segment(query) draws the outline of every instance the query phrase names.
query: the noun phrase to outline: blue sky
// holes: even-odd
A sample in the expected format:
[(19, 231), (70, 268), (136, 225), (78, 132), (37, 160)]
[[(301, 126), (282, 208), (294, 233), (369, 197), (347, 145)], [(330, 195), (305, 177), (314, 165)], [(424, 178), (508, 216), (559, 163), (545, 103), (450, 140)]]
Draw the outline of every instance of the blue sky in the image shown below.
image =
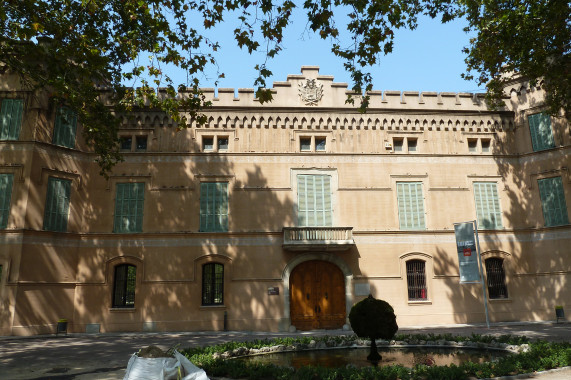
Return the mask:
[[(462, 29), (465, 25), (465, 21), (459, 20), (445, 24), (427, 17), (419, 18), (419, 27), (413, 31), (403, 30), (397, 31), (393, 52), (387, 56), (381, 57), (380, 63), (371, 68), (375, 90), (470, 92), (484, 92), (483, 86), (478, 87), (476, 83), (463, 80), (460, 75), (465, 69), (463, 47), (468, 45), (469, 37)], [(274, 59), (267, 63), (273, 75), (267, 84), (271, 85), (275, 81), (285, 81), (288, 74), (299, 74), (302, 65), (319, 66), (321, 75), (333, 75), (336, 82), (346, 82), (350, 84), (350, 77), (344, 70), (342, 61), (331, 54), (329, 43), (312, 34), (304, 33), (306, 20), (303, 14), (299, 14), (294, 20), (301, 20), (289, 26), (289, 30), (284, 39), (284, 50)], [(220, 71), (226, 76), (219, 81), (218, 88), (253, 88), (256, 72), (253, 68), (256, 63), (263, 62), (263, 54), (255, 53), (251, 56), (237, 48), (231, 32), (235, 26), (229, 23), (217, 26), (212, 37), (221, 43), (221, 48), (216, 57)], [(211, 70), (206, 77), (201, 79), (201, 87), (215, 87), (215, 71)]]

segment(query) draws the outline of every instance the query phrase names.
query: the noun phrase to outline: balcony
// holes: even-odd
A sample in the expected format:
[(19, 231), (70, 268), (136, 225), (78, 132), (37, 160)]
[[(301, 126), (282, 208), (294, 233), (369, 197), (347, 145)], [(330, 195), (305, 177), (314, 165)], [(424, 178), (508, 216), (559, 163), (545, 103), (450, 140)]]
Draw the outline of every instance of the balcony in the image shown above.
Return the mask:
[(286, 250), (293, 251), (343, 251), (348, 249), (355, 245), (352, 235), (352, 227), (283, 227), (284, 234), (282, 247)]

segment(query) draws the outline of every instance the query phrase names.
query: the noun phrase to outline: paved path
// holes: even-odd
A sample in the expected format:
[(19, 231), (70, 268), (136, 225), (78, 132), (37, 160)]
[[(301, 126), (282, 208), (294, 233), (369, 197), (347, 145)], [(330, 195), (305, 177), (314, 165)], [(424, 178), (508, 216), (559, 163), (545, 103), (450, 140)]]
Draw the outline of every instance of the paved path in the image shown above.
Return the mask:
[[(66, 336), (0, 337), (0, 379), (5, 380), (30, 379), (55, 380), (119, 380), (123, 378), (129, 357), (141, 348), (151, 345), (155, 345), (165, 350), (171, 347), (177, 346), (182, 348), (209, 345), (229, 341), (242, 341), (277, 337), (310, 335), (314, 336), (325, 335), (342, 335), (348, 333), (340, 330), (291, 333), (243, 332), (202, 332), (156, 333), (88, 334), (71, 334)], [(456, 335), (486, 334), (499, 336), (504, 334), (523, 335), (533, 339), (537, 338), (552, 341), (571, 342), (571, 323), (543, 323), (513, 324), (495, 324), (489, 329), (480, 325), (459, 325), (443, 327), (400, 328), (399, 333), (431, 333), (438, 334), (449, 333)], [(537, 374), (516, 378), (551, 379), (571, 379), (571, 367), (560, 371)]]

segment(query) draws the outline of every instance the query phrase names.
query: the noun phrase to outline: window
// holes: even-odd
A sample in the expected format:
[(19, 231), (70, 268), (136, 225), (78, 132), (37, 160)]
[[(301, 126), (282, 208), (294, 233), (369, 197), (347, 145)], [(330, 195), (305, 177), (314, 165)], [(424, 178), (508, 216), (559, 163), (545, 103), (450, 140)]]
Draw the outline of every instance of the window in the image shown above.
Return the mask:
[(479, 229), (502, 229), (502, 215), (498, 196), (496, 183), (492, 182), (474, 182), (474, 191), (475, 205)]
[(408, 150), (409, 152), (413, 152), (417, 151), (417, 139), (413, 139), (409, 138), (407, 139), (408, 145)]
[(407, 278), (408, 297), (409, 301), (422, 301), (428, 299), (427, 295), (427, 291), (425, 271), (425, 262), (420, 260), (411, 260), (406, 262)]
[(218, 151), (227, 151), (229, 146), (229, 144), (228, 137), (224, 136), (220, 136), (217, 138), (218, 144)]
[(403, 152), (404, 140), (402, 139), (393, 138), (393, 148), (395, 152)]
[(300, 151), (311, 151), (311, 137), (300, 137)]
[(75, 144), (75, 138), (77, 122), (77, 114), (70, 109), (66, 107), (60, 107), (57, 111), (54, 129), (54, 133), (52, 142), (56, 145), (62, 146), (70, 148), (74, 148)]
[(122, 264), (115, 267), (113, 291), (113, 296), (112, 307), (117, 308), (134, 308), (135, 302), (136, 276), (136, 266), (128, 264)]
[(11, 196), (13, 180), (13, 174), (0, 174), (0, 229), (6, 229), (8, 222), (8, 218), (10, 214), (10, 210)]
[(3, 265), (0, 265), (0, 286), (2, 282), (3, 270)]
[(123, 151), (131, 151), (132, 145), (132, 136), (123, 136), (121, 137), (120, 138), (120, 149)]
[(562, 180), (560, 176), (538, 180), (538, 185), (542, 206), (545, 226), (556, 226), (569, 224)]
[(331, 186), (331, 176), (327, 175), (301, 175), (297, 175), (298, 204), (298, 220), (299, 226), (332, 226), (332, 209)]
[(18, 140), (20, 132), (23, 110), (23, 99), (4, 99), (1, 101), (0, 118), (0, 140)]
[(325, 151), (326, 149), (326, 138), (324, 137), (315, 137), (315, 150), (318, 151)]
[(147, 136), (136, 136), (136, 151), (146, 151), (147, 149)]
[(44, 218), (43, 229), (48, 231), (65, 232), (67, 231), (71, 186), (71, 182), (72, 181), (53, 177), (49, 177), (47, 189)]
[(508, 298), (508, 294), (506, 285), (505, 280), (505, 274), (503, 264), (503, 259), (497, 258), (489, 258), (485, 260), (485, 263), (487, 278), (488, 291), (490, 299), (497, 299)]
[(299, 148), (300, 152), (326, 152), (327, 142), (327, 138), (324, 136), (299, 136)]
[(203, 265), (202, 282), (202, 305), (206, 306), (211, 305), (223, 305), (224, 281), (224, 265), (217, 263), (209, 263)]
[(213, 151), (214, 149), (214, 138), (212, 137), (203, 137), (202, 141), (203, 145), (203, 151)]
[(400, 229), (405, 230), (416, 230), (425, 229), (424, 204), (423, 205), (422, 182), (397, 182), (397, 194), (399, 221)]
[(212, 136), (202, 136), (202, 152), (225, 152), (229, 150), (229, 137), (222, 135), (216, 135)]
[(202, 182), (200, 189), (200, 231), (205, 232), (224, 232), (228, 231), (228, 183), (216, 182)]
[(142, 232), (144, 201), (144, 183), (118, 183), (116, 186), (115, 211), (114, 220), (114, 227), (113, 231), (116, 233), (129, 233)]
[(477, 151), (477, 144), (478, 140), (476, 139), (468, 139), (468, 149), (470, 153), (476, 153)]
[(551, 119), (549, 115), (544, 113), (536, 113), (538, 114), (529, 115), (528, 119), (530, 130), (533, 151), (539, 151), (555, 147), (551, 125)]
[(481, 142), (481, 148), (483, 153), (487, 153), (490, 152), (490, 147), (491, 141), (488, 139), (482, 139)]

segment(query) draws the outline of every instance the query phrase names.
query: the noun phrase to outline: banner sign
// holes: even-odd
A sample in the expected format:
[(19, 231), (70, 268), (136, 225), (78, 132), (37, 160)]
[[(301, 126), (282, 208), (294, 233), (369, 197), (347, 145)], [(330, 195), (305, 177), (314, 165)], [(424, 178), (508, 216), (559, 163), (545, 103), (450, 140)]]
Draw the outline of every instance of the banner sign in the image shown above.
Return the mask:
[(476, 247), (476, 243), (474, 233), (474, 226), (473, 222), (466, 222), (462, 223), (458, 223), (454, 225), (459, 264), (460, 279), (460, 283), (472, 283), (481, 281), (480, 276), (478, 262), (478, 255)]

